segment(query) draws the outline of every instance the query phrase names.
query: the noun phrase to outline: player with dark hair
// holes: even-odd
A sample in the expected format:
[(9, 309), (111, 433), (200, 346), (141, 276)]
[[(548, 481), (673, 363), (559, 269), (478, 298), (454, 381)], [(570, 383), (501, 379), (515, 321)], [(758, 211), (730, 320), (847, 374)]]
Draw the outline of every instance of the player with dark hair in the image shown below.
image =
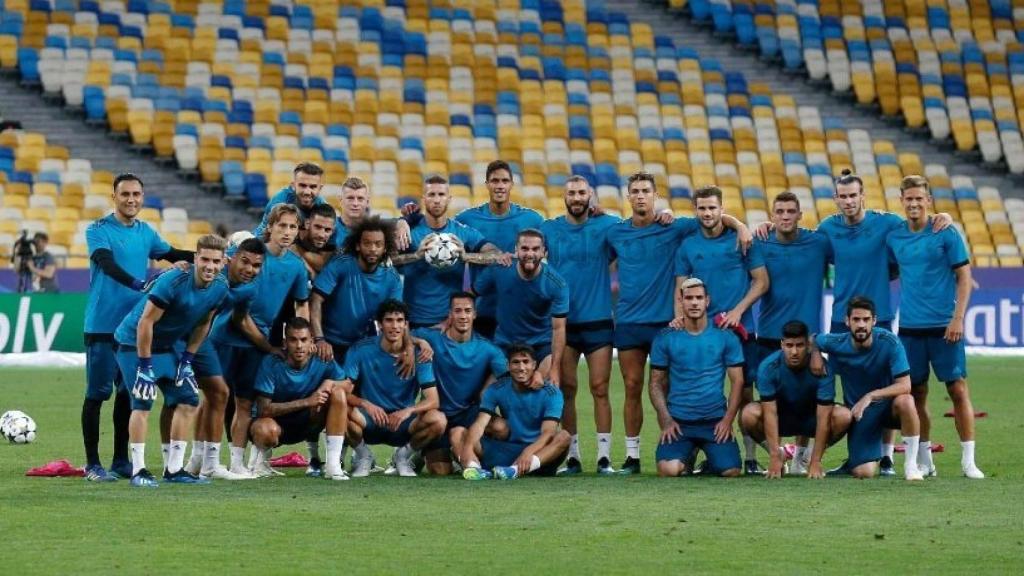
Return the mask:
[(249, 431), (254, 445), (260, 451), (262, 460), (268, 460), (271, 450), (277, 446), (298, 443), (312, 435), (316, 436), (326, 428), (327, 446), (326, 459), (322, 476), (332, 480), (349, 480), (342, 466), (342, 453), (348, 425), (348, 408), (347, 393), (352, 389), (344, 382), (344, 373), (335, 362), (322, 360), (310, 352), (312, 341), (309, 322), (302, 317), (294, 317), (285, 323), (285, 358), (274, 355), (265, 357), (260, 367), (254, 387), (257, 397), (254, 407), (255, 416)]
[[(203, 483), (208, 481), (192, 475), (183, 469), (187, 438), (198, 402), (198, 387), (192, 365), (193, 358), (209, 331), (214, 314), (229, 292), (228, 282), (220, 273), (223, 267), (226, 241), (218, 236), (208, 235), (198, 238), (194, 269), (187, 271), (171, 270), (161, 275), (151, 287), (145, 300), (140, 300), (115, 330), (118, 363), (123, 374), (135, 373), (132, 395), (132, 411), (129, 428), (132, 468), (132, 486), (155, 487), (158, 483), (145, 466), (145, 443), (148, 417), (158, 388), (164, 393), (166, 405), (175, 407), (170, 433), (170, 444), (164, 480), (175, 483)], [(175, 344), (187, 334), (188, 340), (185, 350), (179, 354), (174, 349)]]
[[(643, 422), (642, 399), (647, 358), (654, 338), (672, 319), (674, 295), (672, 262), (677, 249), (684, 238), (699, 231), (699, 224), (695, 218), (678, 218), (669, 226), (655, 226), (657, 193), (654, 176), (643, 171), (629, 176), (626, 194), (632, 209), (632, 217), (609, 228), (607, 241), (618, 266), (619, 296), (616, 303), (614, 343), (619, 352), (619, 362), (625, 388), (624, 423), (626, 438), (626, 459), (619, 473), (636, 474), (640, 472), (640, 433)], [(724, 225), (735, 230), (744, 251), (750, 243), (751, 236), (743, 224), (731, 216), (722, 215)]]
[(290, 248), (294, 252), (303, 258), (307, 271), (312, 279), (321, 271), (336, 249), (332, 241), (336, 236), (338, 216), (334, 208), (327, 203), (314, 205), (305, 221), (304, 226), (300, 227), (298, 237)]
[[(415, 376), (405, 378), (399, 376), (394, 369), (395, 357), (404, 353), (403, 339), (407, 329), (408, 307), (402, 302), (393, 299), (382, 302), (376, 314), (381, 328), (381, 336), (362, 339), (350, 348), (345, 359), (344, 372), (347, 382), (354, 385), (355, 392), (350, 395), (349, 439), (354, 444), (386, 444), (399, 448), (393, 459), (399, 476), (417, 476), (411, 461), (417, 451), (426, 447), (443, 435), (446, 425), (445, 417), (439, 410), (439, 400), (432, 364), (428, 362), (417, 363)], [(368, 476), (374, 464), (371, 457), (357, 455), (354, 459), (352, 477)]]
[(269, 224), (271, 213), (274, 207), (281, 204), (289, 204), (294, 206), (299, 210), (300, 222), (300, 227), (310, 215), (311, 211), (315, 205), (325, 204), (326, 200), (320, 195), (323, 185), (324, 171), (318, 164), (311, 162), (301, 162), (295, 166), (291, 183), (271, 197), (266, 206), (260, 223), (252, 233), (257, 237), (262, 237)]
[[(142, 180), (134, 174), (126, 173), (115, 177), (112, 192), (114, 211), (90, 224), (85, 232), (90, 260), (90, 282), (85, 315), (84, 335), (86, 354), (86, 388), (81, 415), (82, 436), (86, 455), (85, 478), (90, 481), (114, 481), (119, 477), (128, 478), (132, 475), (128, 446), (128, 429), (131, 410), (129, 396), (123, 382), (134, 375), (119, 373), (115, 350), (114, 332), (118, 324), (142, 298), (150, 258), (171, 262), (192, 261), (192, 252), (173, 249), (151, 226), (137, 218), (143, 206), (144, 193)], [(99, 456), (100, 417), (102, 405), (116, 389), (113, 416), (114, 440), (113, 459), (109, 473), (102, 465)]]
[(766, 476), (771, 479), (782, 476), (785, 458), (780, 447), (780, 437), (790, 436), (813, 437), (815, 441), (807, 470), (798, 472), (812, 478), (824, 478), (821, 462), (826, 447), (835, 443), (846, 433), (851, 421), (850, 410), (841, 406), (834, 406), (835, 390), (834, 374), (829, 373), (819, 378), (809, 371), (810, 347), (808, 326), (800, 321), (796, 320), (786, 323), (782, 330), (781, 349), (770, 355), (760, 364), (757, 385), (760, 400), (746, 405), (741, 414), (741, 426), (746, 433), (765, 447), (771, 458)]
[(825, 365), (821, 353), (828, 353), (828, 370), (841, 377), (844, 403), (853, 417), (847, 436), (849, 458), (837, 472), (849, 473), (858, 478), (873, 477), (883, 456), (883, 434), (885, 430), (901, 429), (906, 452), (904, 475), (907, 480), (922, 480), (923, 476), (917, 465), (917, 455), (919, 447), (919, 422), (911, 390), (910, 369), (904, 348), (897, 336), (885, 329), (876, 326), (877, 319), (875, 305), (868, 297), (856, 296), (849, 300), (845, 311), (849, 332), (818, 334), (813, 341), (810, 370), (817, 375), (825, 375)]
[(955, 423), (962, 445), (961, 470), (967, 478), (980, 479), (985, 477), (974, 461), (974, 412), (967, 386), (966, 356), (963, 335), (964, 320), (972, 288), (970, 257), (962, 237), (951, 227), (936, 233), (930, 225), (931, 193), (926, 179), (917, 175), (905, 177), (901, 183), (901, 199), (908, 219), (904, 224), (889, 234), (887, 242), (890, 257), (899, 267), (902, 283), (899, 335), (908, 357), (912, 390), (921, 427), (921, 442), (918, 458), (919, 469), (927, 476), (936, 476), (936, 470), (931, 455), (931, 420), (927, 405), (929, 366), (934, 369), (937, 379), (945, 383), (947, 392), (953, 403)]
[[(558, 427), (563, 408), (563, 399), (559, 390), (549, 382), (537, 390), (530, 387), (537, 365), (534, 359), (536, 353), (529, 345), (515, 344), (508, 348), (509, 373), (486, 388), (482, 396), (479, 414), (466, 433), (460, 456), (464, 479), (479, 480), (492, 478), (513, 479), (527, 475), (553, 476), (567, 453), (571, 435)], [(508, 438), (501, 440), (484, 435), (491, 419), (499, 416), (504, 419), (508, 428)]]
[[(683, 308), (683, 328), (678, 330), (664, 330), (654, 340), (651, 351), (651, 377), (649, 392), (661, 432), (656, 457), (659, 476), (672, 477), (690, 473), (689, 463), (695, 450), (701, 449), (708, 459), (703, 471), (726, 477), (741, 475), (739, 449), (733, 437), (733, 423), (740, 408), (743, 385), (743, 353), (738, 337), (731, 331), (710, 324), (707, 313), (712, 298), (705, 285), (699, 278), (688, 278), (681, 285)], [(722, 382), (727, 375), (731, 385), (728, 397), (722, 393)]]

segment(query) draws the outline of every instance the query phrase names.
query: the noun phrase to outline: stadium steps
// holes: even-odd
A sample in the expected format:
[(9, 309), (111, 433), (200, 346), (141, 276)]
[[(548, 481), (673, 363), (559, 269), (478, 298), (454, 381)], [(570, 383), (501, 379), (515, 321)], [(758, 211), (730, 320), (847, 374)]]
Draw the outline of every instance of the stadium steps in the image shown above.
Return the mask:
[(160, 197), (164, 206), (184, 208), (190, 214), (207, 220), (215, 227), (222, 222), (231, 231), (254, 228), (256, 218), (245, 211), (244, 205), (235, 206), (221, 199), (217, 193), (202, 191), (197, 180), (191, 182), (178, 175), (176, 167), (160, 165), (149, 156), (133, 150), (130, 141), (119, 141), (107, 136), (102, 128), (93, 128), (84, 124), (84, 117), (70, 114), (59, 104), (47, 104), (36, 89), (23, 89), (14, 77), (0, 77), (0, 101), (5, 119), (20, 121), (25, 130), (43, 133), (53, 143), (67, 147), (72, 157), (90, 160), (94, 169), (110, 171), (116, 173), (129, 171), (137, 174), (145, 181), (147, 191)]
[(813, 106), (819, 109), (823, 118), (829, 117), (841, 119), (847, 129), (866, 129), (875, 140), (884, 139), (892, 141), (898, 151), (918, 153), (924, 162), (944, 164), (950, 174), (972, 177), (975, 187), (992, 186), (1000, 190), (1004, 198), (1024, 198), (1024, 189), (1017, 180), (1007, 175), (1001, 168), (991, 171), (982, 166), (979, 158), (958, 155), (948, 146), (942, 146), (911, 133), (880, 118), (876, 109), (858, 107), (849, 95), (835, 95), (825, 86), (817, 86), (810, 83), (803, 77), (785, 73), (781, 67), (762, 61), (756, 52), (737, 49), (732, 40), (717, 38), (711, 27), (703, 27), (693, 23), (688, 16), (671, 12), (665, 4), (656, 0), (637, 2), (629, 0), (606, 0), (608, 11), (617, 11), (626, 14), (631, 22), (642, 22), (650, 25), (655, 35), (670, 36), (676, 44), (692, 47), (704, 58), (714, 58), (720, 62), (724, 70), (742, 72), (748, 81), (764, 83), (779, 93), (791, 95), (799, 106)]

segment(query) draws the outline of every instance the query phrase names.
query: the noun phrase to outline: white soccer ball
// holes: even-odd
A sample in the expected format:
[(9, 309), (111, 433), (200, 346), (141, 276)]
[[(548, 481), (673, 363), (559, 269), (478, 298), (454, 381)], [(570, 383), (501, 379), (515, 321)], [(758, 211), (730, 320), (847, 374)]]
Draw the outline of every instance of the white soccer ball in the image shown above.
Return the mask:
[(9, 442), (17, 444), (25, 444), (33, 442), (36, 437), (36, 424), (34, 420), (26, 414), (20, 411), (11, 411), (4, 413), (0, 419), (0, 429)]
[(230, 247), (236, 247), (246, 240), (255, 237), (250, 231), (246, 230), (240, 230), (235, 232), (230, 235), (229, 240)]
[(449, 233), (441, 233), (426, 251), (425, 256), (426, 262), (433, 267), (441, 269), (448, 268), (458, 263), (462, 255), (462, 250), (456, 237)]

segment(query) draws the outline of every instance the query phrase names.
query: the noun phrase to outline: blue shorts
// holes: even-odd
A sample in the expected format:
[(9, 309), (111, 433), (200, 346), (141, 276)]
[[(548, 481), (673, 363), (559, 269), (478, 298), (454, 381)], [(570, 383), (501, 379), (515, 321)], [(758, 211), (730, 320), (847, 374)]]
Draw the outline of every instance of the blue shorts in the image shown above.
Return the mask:
[(255, 347), (244, 347), (222, 344), (216, 350), (225, 380), (234, 393), (236, 397), (251, 400), (256, 396), (254, 388), (256, 376), (260, 365), (265, 355)]
[[(85, 398), (91, 400), (105, 401), (109, 399), (114, 391), (121, 385), (123, 380), (118, 365), (116, 354), (116, 344), (112, 335), (102, 334), (104, 335), (86, 335), (86, 389)], [(131, 374), (134, 379), (135, 370), (133, 367)]]
[[(533, 350), (533, 354), (532, 356), (535, 362), (539, 365), (546, 358), (551, 355), (552, 346), (550, 342), (543, 342), (545, 343), (530, 344)], [(499, 344), (499, 345), (506, 357), (507, 357), (512, 344)]]
[(900, 420), (892, 415), (893, 404), (892, 399), (873, 403), (866, 409), (861, 419), (852, 421), (847, 434), (848, 455), (848, 465), (850, 469), (868, 462), (878, 461), (882, 456), (882, 437), (885, 429), (900, 429)]
[(745, 341), (741, 342), (742, 351), (744, 356), (743, 370), (744, 382), (744, 388), (752, 388), (755, 384), (758, 370), (761, 358), (759, 345), (754, 337), (750, 337)]
[(654, 339), (663, 329), (667, 327), (668, 322), (658, 322), (656, 323), (620, 323), (615, 326), (613, 341), (614, 345), (620, 352), (635, 349), (641, 349), (649, 354)]
[(281, 429), (278, 445), (288, 445), (300, 443), (308, 439), (312, 436), (317, 436), (324, 427), (324, 423), (321, 418), (319, 422), (312, 420), (310, 410), (305, 409), (273, 418)]
[(707, 458), (707, 469), (714, 474), (720, 474), (728, 470), (741, 468), (741, 460), (738, 445), (734, 439), (719, 443), (714, 440), (714, 428), (718, 421), (712, 420), (693, 422), (676, 421), (681, 431), (680, 435), (674, 442), (658, 444), (656, 451), (656, 461), (664, 461), (677, 460), (686, 462), (697, 449), (702, 449)]
[(363, 440), (367, 445), (386, 444), (395, 447), (400, 447), (406, 445), (411, 439), (410, 426), (416, 416), (412, 415), (402, 422), (397, 431), (392, 431), (385, 426), (378, 426), (368, 413), (362, 408), (358, 408), (365, 421), (366, 425), (363, 430)]
[[(484, 436), (481, 440), (481, 466), (485, 469), (491, 469), (497, 466), (512, 466), (530, 443), (504, 440), (497, 440)], [(558, 458), (529, 474), (535, 476), (554, 476), (566, 455), (563, 454), (561, 458)]]
[[(171, 349), (164, 351), (153, 351), (151, 359), (157, 386), (164, 396), (164, 405), (171, 407), (181, 404), (194, 406), (198, 406), (199, 402), (198, 394), (188, 385), (176, 386), (174, 381), (177, 371), (178, 355)], [(130, 375), (126, 380), (125, 386), (130, 391), (133, 386), (138, 366), (138, 355), (134, 346), (119, 346), (117, 353), (117, 359), (121, 372)], [(152, 400), (141, 400), (131, 397), (131, 410), (151, 411), (153, 404)]]
[(566, 345), (586, 356), (602, 348), (613, 345), (614, 337), (614, 327), (611, 320), (566, 325)]
[(814, 437), (816, 432), (817, 420), (816, 411), (809, 414), (801, 414), (795, 409), (777, 402), (778, 428), (778, 435), (782, 437), (797, 436)]
[(933, 369), (937, 379), (949, 385), (967, 377), (965, 346), (963, 339), (955, 343), (947, 343), (944, 338), (945, 328), (939, 328), (931, 330), (920, 330), (900, 328), (899, 337), (905, 349), (910, 367), (911, 386), (926, 386), (930, 376), (929, 365)]
[(447, 423), (446, 432), (456, 427), (460, 427), (469, 428), (476, 420), (479, 414), (480, 410), (479, 404), (474, 404), (456, 412), (450, 413), (445, 413)]
[[(207, 339), (203, 341), (195, 355), (192, 363), (195, 374), (198, 378), (209, 378), (222, 376), (223, 372), (217, 352), (214, 348), (210, 340)], [(175, 352), (179, 355), (184, 352), (187, 346), (187, 342), (181, 341), (175, 345)]]
[[(842, 321), (832, 321), (830, 325), (830, 333), (841, 334), (849, 333), (850, 331), (849, 327)], [(880, 320), (876, 322), (876, 327), (891, 331), (892, 325), (892, 321), (890, 320), (882, 321)]]

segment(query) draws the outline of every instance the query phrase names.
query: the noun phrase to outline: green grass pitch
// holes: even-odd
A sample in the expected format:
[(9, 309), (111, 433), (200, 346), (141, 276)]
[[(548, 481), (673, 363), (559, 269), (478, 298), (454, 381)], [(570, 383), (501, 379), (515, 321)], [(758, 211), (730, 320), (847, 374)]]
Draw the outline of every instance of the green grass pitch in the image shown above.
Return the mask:
[[(470, 483), (456, 477), (407, 479), (378, 477), (341, 483), (307, 479), (295, 468), (284, 478), (203, 486), (162, 486), (155, 491), (131, 489), (125, 481), (96, 486), (79, 479), (37, 479), (24, 477), (25, 469), (60, 457), (82, 464), (79, 417), (84, 373), (80, 370), (3, 369), (0, 375), (0, 410), (22, 409), (34, 417), (40, 430), (36, 443), (26, 446), (0, 445), (0, 566), (5, 574), (68, 573), (373, 573), (465, 573), (474, 572), (565, 574), (723, 572), (744, 569), (770, 573), (1017, 573), (1024, 564), (1024, 466), (1019, 442), (1024, 434), (1024, 397), (1019, 388), (1024, 359), (971, 359), (972, 392), (976, 407), (990, 414), (978, 422), (978, 462), (989, 478), (970, 482), (959, 475), (959, 447), (951, 419), (940, 416), (950, 405), (941, 387), (933, 387), (934, 440), (946, 444), (946, 452), (936, 456), (940, 477), (911, 485), (901, 480), (806, 479), (716, 478), (659, 479), (654, 477), (655, 418), (648, 411), (642, 446), (643, 477), (580, 477)], [(582, 392), (578, 403), (584, 425), (581, 441), (585, 465), (593, 471), (594, 440), (588, 393)], [(110, 455), (110, 404), (105, 406), (101, 453), (106, 463)], [(620, 412), (615, 408), (615, 464), (623, 458)], [(160, 462), (156, 426), (151, 424), (150, 463)], [(838, 465), (846, 451), (842, 442), (826, 456), (826, 466)], [(621, 406), (622, 386), (615, 369), (612, 406)]]

